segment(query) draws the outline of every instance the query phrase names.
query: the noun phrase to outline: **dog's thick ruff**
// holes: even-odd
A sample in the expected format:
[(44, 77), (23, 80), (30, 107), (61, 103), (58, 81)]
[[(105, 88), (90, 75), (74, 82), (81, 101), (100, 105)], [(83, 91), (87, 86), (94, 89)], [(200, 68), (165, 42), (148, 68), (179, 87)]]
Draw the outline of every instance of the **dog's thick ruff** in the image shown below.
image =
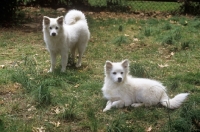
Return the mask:
[(68, 61), (68, 55), (71, 51), (73, 62), (75, 58), (75, 51), (78, 50), (79, 58), (78, 57), (78, 62), (76, 63), (76, 67), (80, 67), (81, 65), (81, 60), (89, 39), (90, 38), (90, 34), (85, 16), (81, 11), (75, 10), (70, 10), (66, 15), (64, 19), (63, 16), (55, 18), (51, 18), (46, 16), (43, 17), (43, 32), (44, 40), (46, 44), (46, 46), (50, 54), (51, 60), (51, 67), (49, 71), (49, 72), (53, 72), (55, 68), (56, 62), (56, 58), (57, 54), (61, 54), (61, 64), (62, 68), (61, 70), (63, 73), (66, 69), (66, 68)]
[(164, 106), (168, 108), (173, 109), (177, 108), (182, 104), (189, 94), (190, 93), (182, 93), (175, 96), (174, 98), (170, 99), (166, 93), (166, 88), (159, 82), (154, 80), (142, 78), (134, 78), (130, 75), (129, 74), (129, 64), (128, 60), (123, 60), (125, 61), (115, 63), (109, 62), (111, 61), (106, 61), (106, 63), (104, 67), (105, 69), (105, 75), (104, 84), (102, 90), (104, 98), (108, 99), (106, 106), (103, 111), (105, 112), (105, 111), (109, 110), (113, 107), (120, 108), (127, 106), (138, 107), (143, 105), (148, 106), (156, 105), (156, 104), (160, 103)]

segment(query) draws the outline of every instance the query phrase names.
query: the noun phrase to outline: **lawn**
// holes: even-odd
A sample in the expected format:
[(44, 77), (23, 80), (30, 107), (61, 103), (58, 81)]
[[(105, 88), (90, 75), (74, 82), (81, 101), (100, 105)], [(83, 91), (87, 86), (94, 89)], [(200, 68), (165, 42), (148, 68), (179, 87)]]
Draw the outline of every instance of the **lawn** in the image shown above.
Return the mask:
[(129, 1), (128, 4), (131, 8), (132, 10), (137, 11), (141, 11), (146, 12), (153, 11), (168, 12), (174, 12), (178, 10), (182, 4), (183, 3), (173, 2), (160, 2), (148, 1), (150, 2), (144, 1)]
[[(24, 9), (24, 15), (28, 15), (30, 21), (20, 27), (18, 26), (11, 28), (0, 28), (0, 43), (0, 132), (13, 132), (17, 131), (22, 132), (65, 132), (73, 131), (81, 132), (85, 131), (100, 132), (145, 132), (158, 132), (175, 132), (196, 132), (200, 130), (200, 73), (199, 69), (200, 59), (200, 45), (199, 43), (200, 18), (192, 16), (173, 16), (169, 15), (156, 18), (152, 17), (142, 17), (137, 14), (101, 12), (100, 13), (90, 12), (85, 12), (88, 21), (91, 37), (86, 51), (83, 58), (83, 63), (79, 69), (69, 65), (65, 73), (61, 73), (60, 59), (58, 56), (56, 70), (54, 73), (47, 73), (50, 66), (50, 58), (44, 44), (41, 24), (43, 15), (54, 17), (64, 15), (66, 12), (57, 12), (54, 10), (42, 8), (32, 8), (28, 9)], [(113, 109), (104, 113), (102, 111), (106, 104), (101, 91), (104, 79), (104, 65), (106, 60), (115, 61), (120, 61), (124, 59), (129, 59), (130, 63), (130, 74), (137, 77), (142, 77), (154, 79), (161, 81), (168, 88), (168, 95), (173, 98), (177, 93), (190, 92), (189, 99), (179, 108), (175, 110), (170, 110), (159, 105), (151, 107), (132, 108), (128, 107), (120, 109)]]

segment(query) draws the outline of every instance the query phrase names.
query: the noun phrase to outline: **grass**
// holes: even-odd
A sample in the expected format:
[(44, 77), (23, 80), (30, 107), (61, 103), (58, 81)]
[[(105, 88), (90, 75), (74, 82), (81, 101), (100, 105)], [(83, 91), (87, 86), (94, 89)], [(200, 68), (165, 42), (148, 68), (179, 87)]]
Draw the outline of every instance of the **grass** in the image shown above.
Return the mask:
[[(27, 29), (17, 27), (9, 29), (1, 28), (0, 53), (0, 65), (4, 65), (0, 70), (0, 132), (12, 132), (14, 131), (27, 132), (43, 130), (51, 132), (70, 131), (87, 131), (98, 132), (105, 131), (109, 132), (134, 131), (143, 132), (151, 129), (151, 131), (183, 131), (192, 132), (199, 131), (200, 90), (199, 51), (199, 34), (200, 26), (198, 17), (172, 16), (168, 18), (161, 18), (157, 19), (153, 18), (140, 19), (129, 17), (129, 14), (119, 14), (117, 16), (110, 17), (106, 14), (93, 13), (93, 14), (86, 12), (91, 34), (91, 38), (84, 56), (82, 68), (68, 67), (65, 73), (60, 73), (60, 57), (54, 73), (47, 73), (50, 65), (49, 54), (46, 50), (44, 45), (42, 33), (40, 29), (27, 31)], [(134, 108), (128, 107), (120, 109), (113, 109), (105, 113), (101, 112), (106, 104), (106, 100), (103, 99), (101, 89), (104, 79), (104, 71), (103, 67), (106, 60), (115, 61), (120, 61), (124, 59), (129, 59), (131, 63), (130, 66), (130, 72), (133, 76), (142, 77), (160, 80), (168, 89), (169, 96), (173, 97), (177, 94), (183, 92), (190, 92), (188, 100), (178, 109), (174, 110), (169, 110), (161, 106)], [(44, 9), (40, 9), (42, 15), (50, 14), (55, 15), (64, 15), (53, 11)], [(37, 21), (42, 21), (42, 16), (40, 18), (37, 11)]]
[(142, 11), (146, 12), (153, 11), (170, 12), (173, 12), (178, 10), (181, 5), (181, 3), (171, 2), (156, 2), (152, 1), (148, 2), (144, 1), (132, 1), (127, 3), (129, 4), (127, 5), (130, 5), (132, 9), (132, 10), (137, 11)]

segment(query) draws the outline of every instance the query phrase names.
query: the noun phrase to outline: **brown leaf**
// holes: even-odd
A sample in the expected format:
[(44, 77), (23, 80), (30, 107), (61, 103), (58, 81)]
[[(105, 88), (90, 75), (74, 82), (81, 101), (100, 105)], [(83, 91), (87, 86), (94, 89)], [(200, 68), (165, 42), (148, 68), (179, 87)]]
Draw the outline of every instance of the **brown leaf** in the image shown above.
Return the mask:
[(171, 57), (171, 55), (169, 55), (165, 56), (166, 59), (170, 59)]
[(4, 103), (4, 101), (2, 100), (0, 100), (0, 105), (3, 105)]
[(161, 68), (164, 68), (170, 66), (167, 64), (163, 64), (165, 65), (161, 64), (159, 64), (157, 65)]
[(3, 69), (5, 68), (5, 65), (0, 65), (0, 68)]
[(133, 38), (133, 41), (137, 41), (136, 42), (140, 40), (137, 38)]
[(79, 86), (79, 84), (77, 84), (73, 87), (78, 88)]
[(16, 88), (17, 89), (22, 87), (23, 86), (19, 83), (14, 83), (14, 88)]
[(61, 113), (60, 112), (60, 109), (58, 107), (53, 111), (57, 114)]
[(35, 132), (45, 132), (45, 129), (42, 125), (39, 129), (39, 127), (33, 127), (32, 131)]
[(29, 111), (33, 111), (37, 109), (33, 106), (32, 106), (27, 110)]
[(145, 132), (151, 132), (152, 130), (152, 126), (151, 126), (145, 130), (147, 131)]
[(171, 52), (170, 55), (173, 56), (174, 54), (174, 52)]
[(59, 121), (57, 122), (49, 122), (52, 124), (56, 127), (59, 127), (61, 123)]
[(165, 56), (166, 59), (170, 59), (173, 55), (174, 57), (174, 52), (171, 52), (170, 55)]
[(70, 104), (65, 104), (66, 109), (69, 105)]

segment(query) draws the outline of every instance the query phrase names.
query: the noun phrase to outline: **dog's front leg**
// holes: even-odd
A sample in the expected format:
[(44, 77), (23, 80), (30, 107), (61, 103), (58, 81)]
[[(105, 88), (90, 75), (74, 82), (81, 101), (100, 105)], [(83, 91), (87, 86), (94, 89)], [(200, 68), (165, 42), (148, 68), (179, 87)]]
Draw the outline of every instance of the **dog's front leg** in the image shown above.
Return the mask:
[(105, 112), (111, 109), (112, 105), (112, 103), (109, 99), (109, 102), (108, 100), (106, 106), (103, 110), (103, 112)]
[(65, 52), (64, 54), (62, 51), (61, 56), (61, 63), (62, 69), (61, 67), (61, 72), (65, 72), (66, 70), (67, 65), (68, 61), (68, 53)]
[(111, 107), (121, 108), (124, 107), (125, 103), (123, 100), (117, 100), (119, 101), (115, 101), (113, 102)]
[(143, 106), (145, 104), (141, 103), (135, 103), (131, 104), (131, 106), (136, 108), (137, 107)]
[(56, 53), (52, 52), (50, 52), (51, 62), (51, 66), (49, 71), (47, 72), (53, 72), (55, 68), (56, 62)]

